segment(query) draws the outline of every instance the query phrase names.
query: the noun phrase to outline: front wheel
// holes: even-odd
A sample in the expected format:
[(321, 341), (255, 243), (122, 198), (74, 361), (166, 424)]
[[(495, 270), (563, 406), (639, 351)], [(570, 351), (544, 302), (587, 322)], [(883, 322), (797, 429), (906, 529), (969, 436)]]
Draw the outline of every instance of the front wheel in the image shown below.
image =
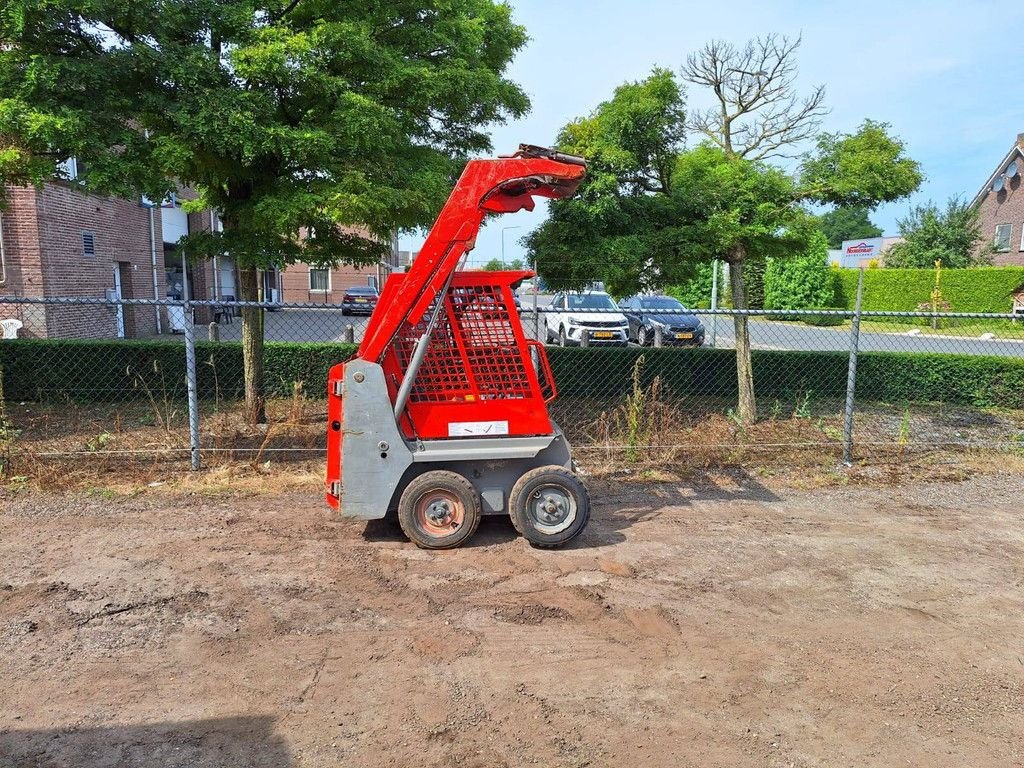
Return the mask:
[(429, 549), (451, 549), (459, 546), (469, 539), (477, 529), (482, 515), (480, 500), (472, 484), (463, 476), (453, 472), (439, 470), (426, 472), (410, 482), (401, 495), (398, 510), (399, 521), (404, 533), (419, 547)]
[(560, 327), (558, 335), (558, 343), (560, 347), (565, 347), (568, 345), (566, 332), (564, 327)]
[(645, 326), (641, 325), (638, 329), (637, 334), (637, 342), (639, 346), (646, 346), (648, 342), (648, 334), (647, 330)]
[(562, 546), (581, 534), (589, 520), (590, 510), (588, 492), (582, 483), (573, 473), (560, 466), (552, 465), (531, 470), (520, 477), (512, 488), (509, 500), (509, 508), (515, 528), (535, 547), (552, 548)]

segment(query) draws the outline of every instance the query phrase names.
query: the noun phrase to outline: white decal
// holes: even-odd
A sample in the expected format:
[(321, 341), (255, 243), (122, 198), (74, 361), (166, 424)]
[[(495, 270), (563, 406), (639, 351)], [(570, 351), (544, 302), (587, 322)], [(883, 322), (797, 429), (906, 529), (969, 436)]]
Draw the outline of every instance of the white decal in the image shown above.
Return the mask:
[(451, 422), (448, 426), (448, 431), (449, 437), (479, 436), (509, 435), (509, 430), (508, 421), (478, 421), (476, 422)]

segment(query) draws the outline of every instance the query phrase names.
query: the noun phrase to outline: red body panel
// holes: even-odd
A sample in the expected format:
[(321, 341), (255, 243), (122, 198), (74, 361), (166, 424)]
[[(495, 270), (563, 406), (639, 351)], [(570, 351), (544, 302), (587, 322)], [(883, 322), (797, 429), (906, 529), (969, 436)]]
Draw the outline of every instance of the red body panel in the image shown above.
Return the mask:
[[(583, 160), (524, 145), (514, 157), (469, 161), (408, 273), (390, 276), (368, 324), (357, 357), (383, 366), (390, 400), (394, 402), (417, 340), (425, 331), (440, 294), (451, 278), (425, 357), (417, 375), (399, 425), (407, 438), (437, 439), (463, 436), (534, 435), (552, 434), (553, 428), (545, 407), (556, 395), (543, 345), (526, 339), (514, 302), (512, 288), (532, 272), (455, 272), (463, 255), (474, 247), (477, 234), (486, 214), (533, 210), (533, 196), (560, 198), (571, 196), (587, 171)], [(344, 365), (331, 368), (328, 386), (328, 418), (327, 501), (336, 508), (339, 501), (331, 491), (342, 478), (343, 409), (337, 386), (343, 379)]]
[(336, 393), (344, 377), (344, 363), (332, 366), (329, 372), (328, 385), (328, 416), (326, 481), (327, 487), (326, 500), (331, 507), (337, 509), (339, 505), (339, 499), (331, 491), (332, 483), (340, 482), (341, 476), (342, 446), (343, 398)]
[[(411, 394), (401, 426), (407, 437), (429, 439), (459, 437), (470, 423), (489, 422), (491, 427), (479, 426), (480, 435), (529, 435), (550, 434), (553, 430), (544, 404), (554, 395), (543, 387), (538, 371), (546, 371), (546, 359), (535, 366), (514, 302), (512, 287), (532, 272), (467, 272), (456, 273)], [(382, 362), (392, 399), (398, 388), (416, 343), (426, 326), (426, 317), (418, 324), (403, 323)], [(408, 275), (390, 276), (387, 289), (399, 290)], [(545, 355), (542, 347), (536, 355)]]

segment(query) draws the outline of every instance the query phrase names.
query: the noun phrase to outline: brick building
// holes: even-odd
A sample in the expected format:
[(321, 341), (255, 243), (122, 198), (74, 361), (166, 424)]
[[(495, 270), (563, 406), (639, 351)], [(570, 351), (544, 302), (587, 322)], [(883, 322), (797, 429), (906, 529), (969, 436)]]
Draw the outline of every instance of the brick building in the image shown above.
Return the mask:
[[(385, 263), (367, 267), (338, 266), (332, 269), (320, 268), (301, 262), (284, 267), (280, 275), (281, 301), (296, 302), (326, 304), (340, 304), (346, 289), (355, 286), (373, 286), (379, 290), (390, 272), (408, 265), (412, 256), (409, 252), (399, 250), (397, 239), (392, 242), (391, 254)], [(351, 230), (350, 231), (367, 238), (373, 237), (367, 230)]]
[[(85, 193), (75, 179), (77, 168), (73, 159), (64, 166), (68, 179), (54, 180), (40, 187), (10, 187), (6, 189), (8, 208), (0, 213), (0, 296), (153, 299), (175, 298), (210, 299), (236, 297), (237, 277), (235, 267), (227, 258), (192, 265), (175, 244), (183, 234), (221, 226), (211, 210), (187, 215), (176, 198), (154, 207), (144, 201), (116, 199)], [(184, 327), (182, 313), (148, 306), (52, 306), (0, 304), (0, 319), (12, 317), (22, 320), (21, 336), (39, 338), (138, 338), (179, 331)], [(207, 323), (210, 310), (198, 309), (195, 320)]]
[(287, 266), (281, 272), (282, 300), (288, 302), (302, 302), (328, 304), (340, 304), (345, 290), (350, 287), (371, 285), (379, 287), (384, 276), (379, 266), (359, 268), (342, 266), (331, 269), (320, 269), (301, 262)]
[(989, 177), (971, 203), (979, 207), (981, 229), (995, 246), (993, 263), (998, 266), (1013, 265), (1024, 265), (1024, 190), (1021, 185), (1024, 174), (1024, 133), (1018, 134), (1016, 142)]

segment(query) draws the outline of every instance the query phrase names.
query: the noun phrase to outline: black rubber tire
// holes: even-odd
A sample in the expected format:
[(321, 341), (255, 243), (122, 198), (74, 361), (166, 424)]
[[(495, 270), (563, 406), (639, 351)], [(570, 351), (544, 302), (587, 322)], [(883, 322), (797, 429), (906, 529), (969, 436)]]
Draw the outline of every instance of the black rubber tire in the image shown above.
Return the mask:
[[(403, 491), (398, 505), (398, 520), (403, 531), (409, 539), (419, 547), (427, 549), (453, 549), (465, 543), (477, 530), (482, 514), (480, 498), (472, 484), (463, 476), (455, 472), (436, 470), (427, 472), (412, 480)], [(456, 498), (463, 508), (463, 520), (449, 535), (440, 535), (431, 531), (422, 524), (417, 513), (417, 505), (435, 491)]]
[(560, 327), (558, 335), (558, 345), (563, 348), (568, 346), (567, 337), (566, 332), (564, 326)]
[(647, 334), (647, 330), (645, 326), (641, 325), (638, 329), (637, 334), (637, 344), (642, 347), (647, 346), (648, 342)]
[[(589, 521), (590, 511), (590, 501), (587, 489), (575, 474), (561, 466), (552, 465), (529, 470), (517, 480), (512, 489), (509, 499), (509, 509), (514, 527), (535, 547), (552, 548), (563, 546), (581, 534)], [(575, 502), (576, 510), (575, 518), (565, 529), (552, 533), (541, 530), (540, 525), (530, 513), (529, 506), (532, 496), (546, 486), (554, 486), (561, 490)]]

